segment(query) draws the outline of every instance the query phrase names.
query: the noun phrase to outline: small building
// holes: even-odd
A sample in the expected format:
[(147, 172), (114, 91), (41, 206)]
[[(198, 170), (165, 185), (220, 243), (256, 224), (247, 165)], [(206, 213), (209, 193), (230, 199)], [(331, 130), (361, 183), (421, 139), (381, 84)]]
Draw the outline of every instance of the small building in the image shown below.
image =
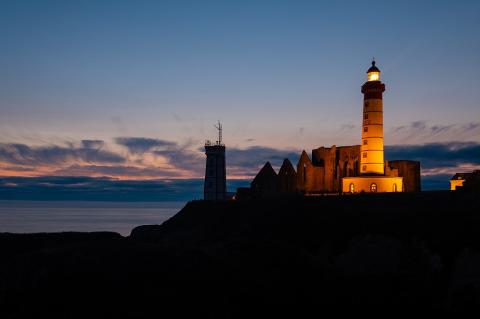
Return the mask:
[(465, 181), (472, 177), (474, 173), (456, 173), (450, 180), (450, 190), (457, 190), (458, 187), (463, 187)]

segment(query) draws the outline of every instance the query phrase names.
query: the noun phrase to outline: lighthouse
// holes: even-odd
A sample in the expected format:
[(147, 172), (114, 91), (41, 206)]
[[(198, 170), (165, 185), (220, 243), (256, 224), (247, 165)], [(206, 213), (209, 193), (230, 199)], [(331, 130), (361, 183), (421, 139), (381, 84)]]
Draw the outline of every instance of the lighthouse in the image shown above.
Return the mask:
[(403, 177), (399, 175), (399, 169), (385, 163), (384, 156), (383, 104), (383, 93), (385, 90), (385, 86), (380, 79), (380, 71), (373, 59), (371, 67), (367, 71), (367, 81), (362, 85), (361, 90), (363, 97), (362, 132), (361, 136), (360, 155), (360, 172), (359, 176), (347, 177), (342, 177), (342, 193), (348, 193), (371, 192), (400, 192), (404, 191), (403, 184)]
[(221, 201), (226, 199), (226, 174), (225, 151), (225, 146), (222, 141), (222, 126), (219, 121), (215, 127), (218, 131), (218, 140), (214, 142), (207, 140), (205, 143), (206, 165), (204, 185), (204, 200)]
[(384, 175), (384, 149), (383, 126), (383, 103), (382, 96), (386, 86), (380, 81), (380, 70), (376, 67), (374, 59), (372, 65), (367, 71), (367, 81), (362, 85), (361, 90), (364, 96), (363, 103), (362, 139), (361, 146), (360, 171), (360, 175)]
[[(359, 145), (323, 147), (313, 149), (311, 158), (304, 150), (298, 160), (296, 173), (291, 167), (292, 174), (288, 174), (287, 182), (294, 186), (288, 188), (282, 187), (278, 180), (285, 165), (280, 170), (278, 177), (268, 162), (256, 176), (249, 189), (250, 193), (243, 189), (238, 193), (242, 199), (248, 194), (258, 197), (291, 192), (314, 196), (321, 194), (349, 194), (387, 192), (417, 192), (421, 191), (420, 176), (420, 162), (400, 159), (392, 160), (385, 160), (384, 152), (383, 94), (385, 90), (385, 84), (381, 83), (380, 70), (373, 59), (366, 73), (366, 80), (362, 81), (361, 89), (358, 93), (358, 107), (361, 111), (361, 128), (357, 130)], [(265, 176), (265, 167), (269, 167), (268, 174)], [(264, 181), (259, 184), (255, 181)]]

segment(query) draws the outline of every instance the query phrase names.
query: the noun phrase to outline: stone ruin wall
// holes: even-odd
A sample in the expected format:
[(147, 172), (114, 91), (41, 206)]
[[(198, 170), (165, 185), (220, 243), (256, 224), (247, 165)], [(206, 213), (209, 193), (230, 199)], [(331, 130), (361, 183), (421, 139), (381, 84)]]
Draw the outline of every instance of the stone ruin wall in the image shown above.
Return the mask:
[[(359, 177), (360, 153), (360, 145), (336, 147), (335, 145), (329, 148), (322, 147), (312, 150), (312, 155), (311, 159), (305, 151), (303, 151), (296, 166), (296, 172), (291, 163), (286, 159), (277, 175), (269, 163), (259, 172), (252, 183), (253, 188), (255, 189), (254, 193), (272, 194), (277, 192), (284, 193), (338, 193), (342, 191), (342, 177)], [(416, 161), (397, 160), (395, 161), (387, 161), (385, 167), (385, 176), (394, 177), (403, 177), (404, 181), (404, 191), (409, 192), (413, 192), (420, 191), (420, 163)]]
[(312, 150), (312, 162), (314, 166), (320, 167), (324, 167), (323, 180), (322, 185), (313, 191), (323, 193), (334, 192), (340, 192), (342, 187), (341, 181), (343, 177), (358, 176), (359, 166), (360, 145), (337, 147), (335, 145), (329, 148), (322, 147)]

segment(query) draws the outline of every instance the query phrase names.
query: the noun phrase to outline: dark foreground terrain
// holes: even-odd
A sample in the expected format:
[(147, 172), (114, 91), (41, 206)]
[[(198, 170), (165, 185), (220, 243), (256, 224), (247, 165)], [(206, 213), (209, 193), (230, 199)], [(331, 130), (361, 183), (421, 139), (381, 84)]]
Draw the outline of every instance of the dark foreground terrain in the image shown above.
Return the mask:
[(444, 192), (431, 192), (416, 194), (387, 194), (313, 198), (286, 198), (274, 200), (214, 203), (199, 201), (190, 203), (180, 212), (161, 226), (142, 226), (134, 229), (128, 239), (112, 233), (0, 234), (0, 318), (37, 317), (77, 318), (110, 317), (155, 318), (189, 317), (234, 318), (289, 316), (297, 318), (318, 317), (331, 311), (381, 313), (389, 317), (402, 312), (424, 311), (431, 312), (457, 312), (478, 311), (480, 306), (480, 202), (478, 195)]

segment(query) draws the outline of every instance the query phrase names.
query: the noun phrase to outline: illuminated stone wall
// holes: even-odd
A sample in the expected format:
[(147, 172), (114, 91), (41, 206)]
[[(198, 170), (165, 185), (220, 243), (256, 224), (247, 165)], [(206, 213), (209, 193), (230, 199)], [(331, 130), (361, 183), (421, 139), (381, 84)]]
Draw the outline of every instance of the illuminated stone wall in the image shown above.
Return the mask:
[(320, 191), (325, 189), (325, 167), (320, 167), (314, 166), (304, 150), (297, 164), (297, 180), (298, 190), (303, 193), (307, 193)]
[(359, 159), (360, 145), (353, 146), (337, 147), (335, 145), (329, 148), (322, 147), (312, 150), (312, 160), (304, 150), (297, 164), (297, 173), (298, 189), (304, 193), (323, 193), (340, 192), (341, 188), (341, 179), (346, 176), (358, 176), (359, 166)]
[[(296, 173), (289, 161), (285, 160), (279, 172), (278, 177), (273, 177), (273, 168), (269, 167), (269, 174), (268, 183), (253, 183), (252, 190), (256, 193), (261, 193), (265, 194), (279, 192), (283, 193), (294, 192), (309, 194), (338, 193), (348, 191), (349, 181), (345, 178), (359, 177), (360, 145), (340, 147), (333, 146), (329, 148), (323, 147), (312, 150), (312, 160), (304, 150), (296, 166)], [(420, 162), (404, 160), (386, 161), (384, 170), (385, 174), (381, 176), (363, 176), (367, 178), (377, 178), (383, 181), (378, 184), (377, 192), (393, 191), (393, 179), (385, 181), (384, 178), (397, 178), (397, 192), (415, 192), (420, 191)], [(265, 169), (257, 175), (256, 180), (265, 180)], [(369, 190), (370, 185), (363, 185), (367, 182), (363, 181), (357, 187)]]
[(316, 167), (321, 167), (325, 169), (322, 177), (323, 181), (323, 187), (318, 187), (313, 191), (318, 192), (339, 192), (341, 188), (341, 178), (348, 176), (358, 176), (359, 158), (360, 147), (358, 145), (350, 146), (336, 147), (334, 144), (331, 148), (322, 147), (312, 150), (312, 164)]
[(403, 186), (403, 177), (370, 176), (361, 176), (359, 177), (347, 177), (343, 179), (343, 183), (342, 190), (343, 193), (358, 193), (363, 192), (367, 193), (372, 192), (402, 192)]
[(463, 179), (458, 179), (456, 180), (450, 180), (450, 190), (456, 190), (457, 186), (463, 186), (463, 183), (466, 181)]

